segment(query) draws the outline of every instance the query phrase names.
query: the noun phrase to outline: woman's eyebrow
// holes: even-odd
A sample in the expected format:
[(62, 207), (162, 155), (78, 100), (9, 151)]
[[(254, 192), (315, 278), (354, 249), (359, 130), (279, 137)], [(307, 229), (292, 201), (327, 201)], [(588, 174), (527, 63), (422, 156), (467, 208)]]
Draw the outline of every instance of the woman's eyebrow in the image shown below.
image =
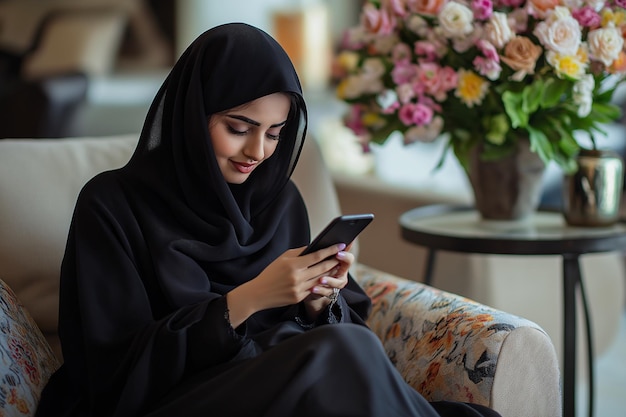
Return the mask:
[[(228, 115), (225, 117), (236, 119), (252, 125), (259, 127), (262, 124), (258, 122), (247, 117), (240, 115)], [(280, 127), (286, 124), (286, 119), (285, 121), (275, 124), (271, 125), (270, 128)]]

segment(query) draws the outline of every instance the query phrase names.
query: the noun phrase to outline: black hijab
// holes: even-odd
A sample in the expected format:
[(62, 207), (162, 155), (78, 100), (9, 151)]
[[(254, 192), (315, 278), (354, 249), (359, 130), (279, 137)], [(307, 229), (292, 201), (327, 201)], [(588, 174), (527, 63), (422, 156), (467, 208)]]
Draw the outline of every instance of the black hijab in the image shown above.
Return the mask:
[[(220, 293), (256, 276), (268, 263), (290, 247), (305, 245), (309, 239), (308, 222), (305, 209), (295, 188), (289, 181), (301, 150), (306, 132), (307, 116), (299, 80), (289, 57), (280, 45), (264, 31), (246, 24), (232, 23), (210, 29), (198, 37), (181, 56), (156, 95), (143, 128), (139, 144), (125, 171), (140, 181), (140, 187), (153, 190), (169, 208), (171, 216), (183, 223), (182, 230), (176, 227), (173, 232), (190, 238), (175, 240), (174, 249), (203, 263), (210, 271), (209, 279), (226, 285)], [(227, 184), (217, 164), (208, 129), (208, 117), (278, 91), (291, 95), (292, 101), (288, 122), (281, 132), (279, 143), (274, 154), (254, 171), (246, 182), (239, 185)], [(170, 236), (163, 236), (162, 246), (159, 250), (170, 251)]]
[[(59, 330), (65, 362), (48, 383), (42, 397), (37, 416), (80, 415), (136, 415), (200, 369), (223, 369), (238, 359), (248, 358), (300, 330), (295, 322), (299, 305), (258, 311), (235, 333), (226, 319), (227, 303), (223, 295), (239, 284), (251, 280), (287, 249), (306, 245), (309, 240), (308, 214), (299, 192), (289, 179), (301, 150), (306, 130), (306, 112), (297, 75), (285, 51), (267, 33), (245, 24), (227, 24), (210, 30), (199, 36), (181, 56), (159, 90), (150, 109), (137, 148), (127, 166), (100, 174), (84, 185), (76, 204), (61, 270)], [(208, 129), (209, 116), (279, 91), (292, 95), (290, 114), (274, 154), (250, 174), (244, 184), (227, 184), (216, 162)], [(342, 320), (361, 323), (369, 308), (369, 299), (352, 279), (339, 299), (343, 309)]]

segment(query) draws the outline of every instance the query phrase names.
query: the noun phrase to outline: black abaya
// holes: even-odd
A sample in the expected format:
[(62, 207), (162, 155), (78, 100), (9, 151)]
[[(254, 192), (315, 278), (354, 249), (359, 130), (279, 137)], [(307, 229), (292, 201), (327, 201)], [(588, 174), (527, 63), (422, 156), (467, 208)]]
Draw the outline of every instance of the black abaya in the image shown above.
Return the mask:
[[(309, 243), (308, 215), (300, 194), (290, 179), (306, 134), (306, 111), (298, 78), (284, 50), (266, 33), (245, 24), (228, 24), (204, 32), (181, 56), (156, 96), (145, 122), (137, 149), (126, 167), (97, 175), (81, 190), (74, 213), (61, 270), (59, 333), (65, 361), (43, 391), (37, 416), (197, 416), (204, 415), (287, 416), (437, 416), (436, 410), (402, 380), (383, 351), (379, 339), (363, 324), (371, 305), (368, 297), (351, 277), (334, 307), (326, 309), (311, 326), (302, 325), (302, 304), (259, 311), (234, 330), (230, 325), (225, 293), (257, 276), (276, 258), (289, 249)], [(274, 154), (254, 171), (242, 185), (226, 184), (215, 159), (207, 125), (209, 116), (278, 91), (292, 96), (291, 111)]]

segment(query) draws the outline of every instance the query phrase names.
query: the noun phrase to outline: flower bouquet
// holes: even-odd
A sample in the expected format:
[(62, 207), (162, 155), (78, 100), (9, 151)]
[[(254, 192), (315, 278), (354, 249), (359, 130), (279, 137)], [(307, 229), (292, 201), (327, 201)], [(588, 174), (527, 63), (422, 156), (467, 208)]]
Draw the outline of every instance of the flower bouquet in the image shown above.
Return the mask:
[(428, 141), (444, 136), (460, 162), (467, 170), (469, 152), (480, 143), (482, 160), (496, 160), (510, 154), (520, 139), (529, 139), (530, 147), (544, 162), (554, 161), (566, 172), (574, 172), (580, 147), (575, 132), (587, 132), (593, 144), (596, 133), (605, 134), (602, 126), (620, 117), (620, 108), (611, 102), (615, 88), (622, 82), (626, 67), (624, 36), (626, 29), (626, 0), (370, 0), (364, 2), (359, 25), (346, 31), (337, 59), (339, 70), (337, 96), (350, 105), (344, 121), (365, 143), (383, 143), (392, 132), (402, 132), (405, 143)]

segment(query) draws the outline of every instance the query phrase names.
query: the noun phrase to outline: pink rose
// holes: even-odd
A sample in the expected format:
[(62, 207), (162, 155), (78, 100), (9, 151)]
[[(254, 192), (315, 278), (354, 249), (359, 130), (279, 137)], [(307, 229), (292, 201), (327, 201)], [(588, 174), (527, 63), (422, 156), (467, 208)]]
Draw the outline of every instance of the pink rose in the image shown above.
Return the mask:
[(400, 119), (405, 125), (410, 126), (412, 125), (421, 126), (425, 125), (431, 122), (434, 114), (433, 110), (427, 106), (420, 103), (407, 103), (400, 108), (398, 115)]
[(479, 56), (474, 58), (472, 63), (474, 67), (478, 73), (493, 81), (499, 78), (502, 69), (498, 61), (489, 59)]
[(394, 83), (397, 85), (408, 83), (415, 77), (418, 68), (407, 59), (403, 59), (395, 63), (394, 67), (391, 72), (391, 75)]
[(359, 136), (364, 135), (368, 132), (362, 121), (362, 117), (363, 111), (360, 105), (355, 105), (351, 107), (349, 114), (345, 117), (344, 121), (345, 125), (353, 131), (355, 135)]
[(367, 3), (363, 8), (361, 16), (361, 24), (368, 32), (375, 33), (382, 35), (388, 35), (392, 33), (396, 23), (395, 16), (390, 15), (385, 9), (377, 9), (372, 3)]
[(486, 59), (495, 61), (499, 63), (499, 57), (496, 49), (494, 45), (487, 41), (483, 39), (479, 39), (476, 43), (477, 47), (481, 53)]
[(417, 56), (421, 56), (425, 57), (429, 61), (434, 61), (437, 57), (437, 49), (435, 44), (431, 42), (427, 41), (416, 41), (414, 45), (414, 51)]
[(458, 77), (456, 72), (453, 68), (449, 67), (444, 67), (439, 69), (439, 77), (442, 84), (442, 88), (446, 91), (452, 90), (457, 87)]
[(393, 47), (392, 52), (392, 60), (395, 62), (405, 59), (409, 59), (411, 56), (411, 49), (409, 45), (403, 42), (399, 42)]
[(589, 6), (586, 6), (572, 12), (572, 16), (578, 21), (581, 26), (591, 28), (596, 28), (600, 26), (602, 18), (598, 13)]
[(445, 100), (447, 91), (451, 88), (455, 88), (450, 86), (450, 72), (441, 68), (437, 63), (424, 63), (418, 68), (417, 79), (418, 83), (424, 87), (425, 93), (430, 95), (439, 101)]
[(407, 16), (408, 12), (406, 8), (406, 0), (388, 0), (385, 2), (383, 2), (383, 6), (391, 13), (398, 16), (402, 17)]
[(493, 12), (493, 4), (491, 0), (472, 0), (471, 6), (474, 16), (477, 20), (485, 20), (489, 18)]

